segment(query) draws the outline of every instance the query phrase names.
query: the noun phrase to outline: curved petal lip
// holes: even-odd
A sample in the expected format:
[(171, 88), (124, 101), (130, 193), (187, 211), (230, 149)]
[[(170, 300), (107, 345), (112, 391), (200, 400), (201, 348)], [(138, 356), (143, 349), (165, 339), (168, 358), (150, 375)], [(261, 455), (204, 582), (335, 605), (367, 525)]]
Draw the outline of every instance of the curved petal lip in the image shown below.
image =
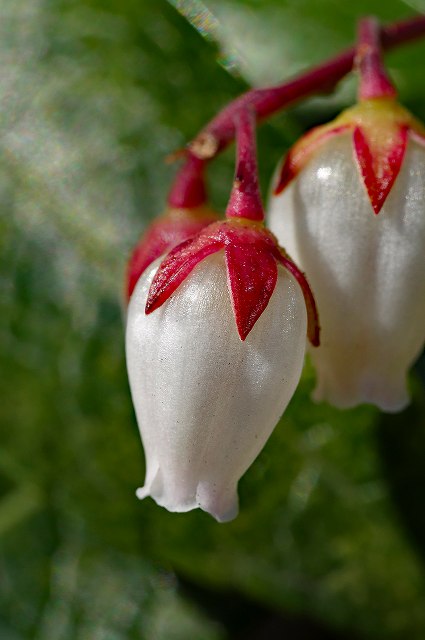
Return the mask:
[(150, 497), (154, 500), (157, 505), (163, 507), (168, 511), (174, 513), (186, 513), (196, 509), (200, 509), (212, 516), (220, 523), (226, 523), (235, 519), (239, 512), (239, 507), (237, 494), (235, 489), (234, 501), (224, 510), (212, 509), (205, 505), (195, 497), (191, 501), (174, 503), (167, 501), (165, 497), (151, 495), (151, 490), (149, 486), (146, 485), (136, 490), (136, 497), (140, 500)]

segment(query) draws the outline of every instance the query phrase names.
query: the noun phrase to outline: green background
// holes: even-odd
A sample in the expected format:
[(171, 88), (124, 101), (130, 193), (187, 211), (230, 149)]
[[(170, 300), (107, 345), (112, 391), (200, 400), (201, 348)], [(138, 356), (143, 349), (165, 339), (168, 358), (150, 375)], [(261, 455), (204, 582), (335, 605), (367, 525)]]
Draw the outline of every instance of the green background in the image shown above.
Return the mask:
[[(202, 511), (173, 516), (150, 501), (138, 502), (133, 492), (144, 478), (144, 458), (130, 400), (124, 362), (122, 287), (127, 256), (147, 222), (162, 210), (174, 168), (163, 163), (164, 156), (188, 141), (215, 112), (249, 85), (276, 82), (326, 58), (352, 42), (358, 15), (375, 13), (386, 21), (404, 18), (425, 7), (421, 1), (372, 0), (349, 3), (332, 0), (213, 0), (203, 3), (136, 0), (2, 0), (0, 8), (0, 204), (0, 338), (1, 342), (0, 465), (0, 639), (71, 640), (278, 638), (374, 638), (419, 640), (425, 638), (425, 402), (423, 365), (412, 373), (413, 404), (400, 415), (386, 416), (367, 406), (345, 413), (309, 400), (314, 376), (308, 365), (290, 407), (259, 458), (240, 483), (241, 514), (232, 524), (220, 525)], [(312, 99), (276, 117), (259, 131), (259, 152), (263, 193), (277, 160), (307, 127), (329, 120), (355, 98), (355, 80), (350, 77), (331, 95)], [(389, 68), (404, 104), (425, 120), (424, 41), (388, 54)], [(233, 174), (233, 147), (210, 168), (211, 197), (217, 209), (225, 206)]]

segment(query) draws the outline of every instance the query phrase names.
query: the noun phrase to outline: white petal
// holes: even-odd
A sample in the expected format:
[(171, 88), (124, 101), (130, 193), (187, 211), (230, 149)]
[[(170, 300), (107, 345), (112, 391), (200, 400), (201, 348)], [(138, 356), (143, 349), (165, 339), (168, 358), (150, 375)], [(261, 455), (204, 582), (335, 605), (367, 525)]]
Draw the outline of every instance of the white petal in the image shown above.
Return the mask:
[(238, 511), (237, 482), (261, 450), (293, 394), (301, 373), (305, 347), (306, 319), (305, 303), (299, 286), (292, 276), (280, 267), (276, 288), (266, 309), (244, 342), (238, 336), (228, 290), (224, 256), (221, 251), (202, 261), (164, 305), (147, 317), (144, 312), (147, 295), (158, 262), (140, 278), (129, 305), (126, 342), (128, 371), (135, 410), (145, 450), (147, 465), (145, 486), (137, 492), (140, 498), (150, 495), (161, 505), (172, 511), (186, 511), (199, 507), (212, 515), (219, 521), (226, 521), (235, 517)]
[(400, 411), (408, 402), (406, 383), (407, 371), (420, 352), (425, 338), (425, 276), (424, 263), (425, 241), (425, 150), (410, 139), (400, 174), (379, 215), (374, 214), (354, 160), (351, 134), (335, 137), (324, 144), (288, 188), (271, 202), (269, 220), (270, 227), (288, 252), (306, 273), (316, 297), (322, 330), (320, 347), (311, 351), (317, 374), (316, 400), (324, 399), (340, 407), (350, 407), (362, 402), (370, 402), (387, 411)]

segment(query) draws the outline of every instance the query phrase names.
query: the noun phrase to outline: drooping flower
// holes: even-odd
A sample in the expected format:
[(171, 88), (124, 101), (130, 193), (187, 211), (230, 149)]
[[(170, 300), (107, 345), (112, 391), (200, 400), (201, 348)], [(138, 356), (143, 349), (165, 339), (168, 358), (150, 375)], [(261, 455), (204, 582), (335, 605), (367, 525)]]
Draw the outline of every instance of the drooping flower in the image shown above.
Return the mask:
[(344, 112), (332, 123), (313, 129), (290, 150), (278, 175), (270, 205), (269, 226), (294, 258), (308, 273), (316, 297), (322, 325), (321, 347), (311, 354), (317, 375), (316, 400), (326, 400), (339, 407), (351, 407), (363, 402), (370, 402), (387, 411), (398, 411), (407, 404), (406, 374), (409, 368), (420, 352), (425, 338), (425, 274), (423, 258), (425, 247), (425, 129), (415, 118), (395, 101), (394, 92), (381, 63), (376, 23), (369, 19), (361, 23), (357, 63), (360, 74), (360, 104)]
[(135, 410), (145, 450), (147, 468), (144, 488), (138, 490), (138, 498), (149, 496), (169, 510), (184, 512), (198, 507), (208, 512), (221, 522), (234, 518), (238, 510), (237, 483), (263, 447), (296, 388), (303, 364), (306, 330), (315, 345), (319, 339), (315, 304), (306, 279), (278, 245), (273, 235), (262, 227), (263, 213), (258, 187), (252, 115), (242, 113), (238, 127), (238, 159), (236, 176), (225, 221), (214, 223), (173, 249), (158, 267), (158, 261), (141, 276), (129, 303), (126, 343), (128, 372)]

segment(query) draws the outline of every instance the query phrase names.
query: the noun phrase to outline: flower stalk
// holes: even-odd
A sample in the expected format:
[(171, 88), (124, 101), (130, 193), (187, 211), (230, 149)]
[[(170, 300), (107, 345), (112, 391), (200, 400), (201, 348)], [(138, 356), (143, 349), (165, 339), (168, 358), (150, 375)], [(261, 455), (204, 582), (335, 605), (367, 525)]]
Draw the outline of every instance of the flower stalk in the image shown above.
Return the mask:
[(158, 309), (171, 297), (199, 263), (211, 255), (224, 249), (230, 294), (235, 319), (240, 339), (244, 341), (266, 308), (275, 288), (278, 275), (277, 264), (281, 265), (295, 277), (304, 297), (308, 317), (307, 334), (312, 346), (318, 346), (320, 329), (315, 301), (305, 276), (278, 244), (276, 239), (264, 226), (264, 213), (259, 190), (255, 137), (255, 117), (252, 110), (248, 109), (239, 113), (237, 120), (237, 150), (236, 173), (226, 213), (227, 221), (213, 223), (171, 250), (159, 267), (152, 281), (144, 310), (149, 314)]
[(253, 221), (260, 222), (264, 222), (264, 212), (259, 189), (257, 160), (255, 134), (255, 118), (253, 110), (248, 108), (238, 113), (238, 123), (236, 132), (237, 146), (237, 161), (234, 181), (229, 202), (226, 211), (226, 218), (242, 218)]
[[(186, 181), (186, 164), (190, 173), (194, 157), (207, 161), (212, 160), (233, 141), (235, 134), (235, 123), (238, 113), (245, 108), (253, 109), (257, 121), (262, 121), (282, 109), (302, 99), (314, 94), (332, 91), (341, 79), (352, 70), (357, 53), (357, 47), (352, 47), (290, 80), (275, 86), (263, 88), (256, 88), (249, 90), (231, 102), (214, 117), (188, 145), (188, 154), (185, 163), (178, 173), (170, 192), (170, 197), (175, 198), (174, 193), (181, 194), (185, 191), (179, 184)], [(390, 50), (402, 44), (408, 43), (425, 35), (425, 16), (420, 15), (408, 20), (397, 22), (381, 29), (381, 46), (383, 50)], [(191, 197), (187, 196), (179, 206), (190, 206)], [(372, 25), (367, 27), (372, 32)]]
[(184, 154), (186, 158), (185, 162), (180, 168), (168, 196), (168, 205), (173, 208), (186, 209), (196, 208), (205, 205), (207, 201), (207, 196), (204, 173), (206, 161), (196, 156), (187, 150)]
[(381, 27), (378, 21), (373, 17), (368, 17), (359, 21), (358, 34), (358, 38), (354, 63), (358, 71), (360, 79), (358, 93), (359, 100), (364, 100), (384, 98), (395, 98), (397, 93), (388, 75), (384, 65), (383, 60), (381, 41)]

